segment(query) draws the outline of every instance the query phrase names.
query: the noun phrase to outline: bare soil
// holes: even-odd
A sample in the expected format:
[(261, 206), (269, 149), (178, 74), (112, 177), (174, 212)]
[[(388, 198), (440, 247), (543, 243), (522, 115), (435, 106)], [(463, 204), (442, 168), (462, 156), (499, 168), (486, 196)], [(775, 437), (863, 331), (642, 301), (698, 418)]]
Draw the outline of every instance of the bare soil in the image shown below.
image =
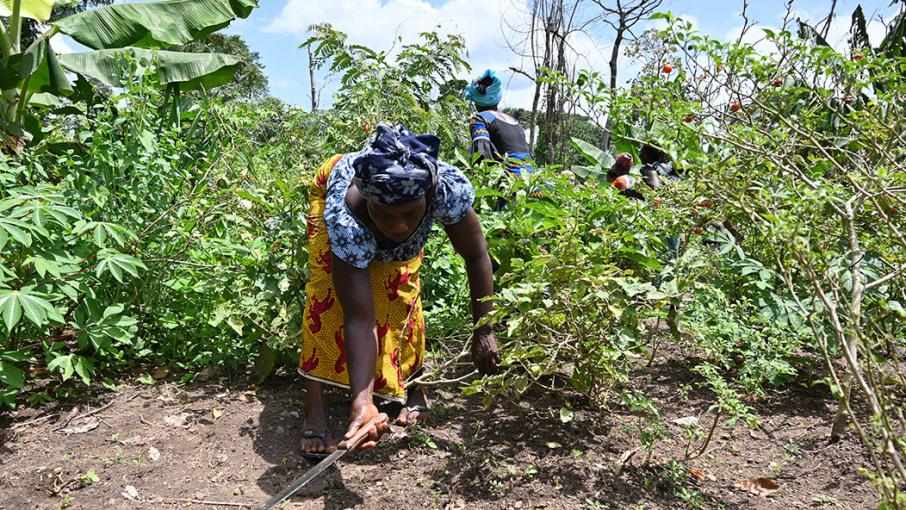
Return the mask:
[[(739, 422), (731, 427), (722, 421), (704, 455), (679, 465), (669, 460), (682, 458), (687, 445), (682, 429), (673, 419), (700, 415), (702, 426), (710, 426), (709, 395), (701, 390), (677, 391), (696, 380), (681, 356), (665, 356), (637, 375), (632, 383), (655, 400), (673, 435), (658, 444), (646, 466), (644, 450), (629, 454), (640, 445), (634, 417), (616, 404), (608, 413), (592, 412), (576, 397), (572, 422), (560, 420), (561, 402), (538, 391), (516, 403), (501, 403), (486, 411), (479, 396), (465, 398), (451, 388), (428, 390), (433, 405), (430, 424), (422, 428), (394, 428), (375, 450), (351, 453), (285, 504), (286, 509), (345, 508), (598, 508), (623, 509), (724, 508), (730, 509), (875, 508), (879, 502), (868, 481), (856, 471), (869, 462), (855, 434), (833, 445), (827, 442), (834, 404), (826, 390), (797, 383), (756, 404), (762, 427), (754, 430)], [(227, 378), (184, 386), (168, 381), (149, 386), (124, 383), (117, 392), (97, 395), (79, 403), (57, 403), (0, 417), (0, 510), (40, 509), (257, 508), (310, 466), (298, 453), (304, 393), (300, 379), (284, 374), (253, 390), (245, 380)], [(334, 434), (340, 434), (348, 408), (342, 390), (328, 390)], [(780, 486), (769, 496), (753, 495), (737, 487), (738, 481), (766, 477)]]

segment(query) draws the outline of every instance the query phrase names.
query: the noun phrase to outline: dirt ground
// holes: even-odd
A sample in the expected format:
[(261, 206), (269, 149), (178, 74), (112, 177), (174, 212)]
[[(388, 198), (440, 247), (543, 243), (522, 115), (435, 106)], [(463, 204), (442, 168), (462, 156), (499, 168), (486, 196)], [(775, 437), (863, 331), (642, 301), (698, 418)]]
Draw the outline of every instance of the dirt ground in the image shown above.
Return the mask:
[[(563, 403), (536, 392), (518, 404), (502, 404), (485, 411), (479, 396), (465, 398), (450, 388), (429, 390), (433, 407), (429, 426), (417, 429), (394, 428), (373, 451), (351, 453), (285, 504), (285, 509), (396, 508), (556, 508), (660, 509), (689, 508), (766, 509), (827, 508), (876, 508), (878, 501), (869, 483), (856, 471), (868, 461), (854, 434), (834, 445), (826, 442), (834, 406), (826, 391), (795, 386), (756, 404), (763, 428), (754, 431), (740, 423), (730, 428), (722, 423), (704, 455), (681, 465), (671, 465), (669, 458), (681, 458), (686, 448), (682, 428), (671, 421), (700, 414), (703, 425), (710, 424), (706, 393), (676, 391), (692, 380), (687, 363), (666, 357), (638, 374), (632, 382), (656, 401), (674, 434), (657, 445), (648, 467), (642, 467), (644, 452), (629, 455), (639, 445), (633, 417), (618, 407), (603, 415), (591, 412), (577, 400), (573, 420), (563, 424), (559, 411)], [(247, 382), (223, 378), (183, 386), (163, 381), (151, 386), (124, 383), (116, 393), (99, 394), (88, 402), (50, 404), (40, 409), (25, 409), (0, 417), (0, 510), (42, 509), (257, 508), (309, 466), (296, 452), (302, 425), (303, 386), (297, 377), (283, 375), (253, 390)], [(777, 483), (780, 489), (765, 497), (743, 491), (738, 482), (762, 476)], [(334, 432), (340, 434), (347, 409), (343, 391), (329, 390)]]

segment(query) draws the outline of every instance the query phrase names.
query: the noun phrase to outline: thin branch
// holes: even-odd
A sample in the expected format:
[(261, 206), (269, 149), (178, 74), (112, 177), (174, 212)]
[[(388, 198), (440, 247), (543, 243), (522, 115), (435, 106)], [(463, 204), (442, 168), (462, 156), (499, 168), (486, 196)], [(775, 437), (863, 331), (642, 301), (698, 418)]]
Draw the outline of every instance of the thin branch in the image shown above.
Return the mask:
[(864, 291), (867, 292), (872, 289), (883, 284), (892, 279), (906, 272), (906, 263), (894, 271), (865, 285), (864, 287)]

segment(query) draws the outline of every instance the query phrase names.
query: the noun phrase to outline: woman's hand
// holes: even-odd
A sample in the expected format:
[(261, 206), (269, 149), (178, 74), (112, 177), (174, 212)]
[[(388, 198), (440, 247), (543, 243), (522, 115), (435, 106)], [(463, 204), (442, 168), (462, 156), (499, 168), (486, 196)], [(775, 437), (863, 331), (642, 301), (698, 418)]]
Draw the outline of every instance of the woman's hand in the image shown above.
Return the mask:
[(380, 415), (375, 405), (371, 402), (361, 403), (353, 402), (352, 406), (349, 426), (340, 447), (344, 447), (343, 443), (347, 442), (364, 430), (367, 430), (365, 440), (356, 447), (359, 449), (367, 449), (375, 447), (380, 436), (389, 429), (389, 420), (386, 415), (382, 415), (382, 419), (372, 421)]
[(496, 340), (492, 330), (488, 328), (478, 330), (473, 333), (471, 345), (471, 353), (473, 362), (481, 374), (488, 375), (492, 375), (498, 373), (498, 365), (501, 361), (501, 357), (497, 347)]

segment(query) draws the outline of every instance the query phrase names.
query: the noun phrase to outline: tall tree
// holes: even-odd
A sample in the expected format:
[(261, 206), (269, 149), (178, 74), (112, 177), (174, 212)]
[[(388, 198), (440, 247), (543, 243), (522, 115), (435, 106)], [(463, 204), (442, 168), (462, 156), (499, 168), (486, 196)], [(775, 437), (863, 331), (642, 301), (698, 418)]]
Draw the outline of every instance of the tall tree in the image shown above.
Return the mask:
[[(542, 80), (547, 69), (571, 78), (575, 71), (574, 62), (578, 56), (572, 45), (573, 39), (585, 30), (592, 20), (585, 16), (584, 0), (533, 0), (529, 5), (529, 26), (509, 28), (522, 39), (508, 40), (508, 45), (526, 61), (523, 67), (511, 67), (512, 71), (527, 77), (535, 83), (529, 130), (529, 143), (533, 150), (553, 160), (562, 153), (565, 145), (563, 134), (565, 123), (561, 122), (567, 102), (562, 85)], [(540, 140), (538, 127), (542, 103), (544, 107), (544, 144)]]
[(233, 80), (225, 85), (210, 91), (211, 95), (230, 100), (237, 99), (251, 101), (263, 99), (269, 95), (268, 80), (263, 71), (264, 67), (261, 63), (259, 53), (251, 51), (244, 39), (239, 35), (227, 35), (219, 33), (215, 33), (181, 47), (179, 51), (198, 53), (222, 53), (232, 55), (241, 59), (241, 63), (237, 70)]
[[(664, 0), (592, 0), (600, 9), (599, 19), (613, 28), (614, 32), (614, 39), (609, 64), (610, 75), (609, 88), (614, 91), (617, 87), (618, 75), (618, 63), (621, 49), (624, 42), (637, 39), (633, 31), (634, 27), (641, 21), (647, 18), (659, 8)], [(600, 148), (606, 151), (610, 143), (609, 117), (600, 143)]]
[(635, 39), (633, 28), (641, 21), (647, 18), (659, 8), (664, 0), (592, 0), (601, 10), (600, 20), (614, 28), (615, 34), (609, 63), (610, 73), (610, 86), (612, 90), (617, 88), (618, 60), (623, 42), (630, 38)]

